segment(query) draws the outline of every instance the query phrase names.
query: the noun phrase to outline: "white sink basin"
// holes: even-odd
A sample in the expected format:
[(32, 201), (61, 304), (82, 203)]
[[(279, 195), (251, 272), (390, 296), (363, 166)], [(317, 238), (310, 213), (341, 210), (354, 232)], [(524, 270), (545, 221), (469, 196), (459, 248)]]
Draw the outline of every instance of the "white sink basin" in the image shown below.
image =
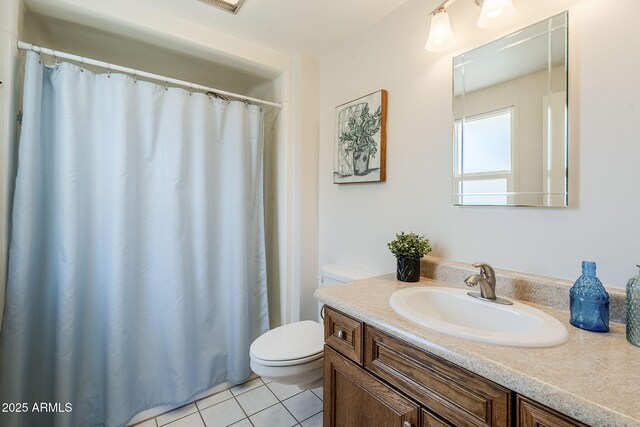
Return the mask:
[(391, 307), (399, 314), (409, 320), (442, 333), (470, 340), (507, 346), (528, 347), (550, 347), (564, 343), (568, 338), (568, 333), (563, 324), (549, 315), (530, 306), (514, 301), (512, 305), (503, 305), (481, 300), (468, 296), (466, 290), (461, 289), (430, 287), (413, 287), (395, 291), (390, 298)]

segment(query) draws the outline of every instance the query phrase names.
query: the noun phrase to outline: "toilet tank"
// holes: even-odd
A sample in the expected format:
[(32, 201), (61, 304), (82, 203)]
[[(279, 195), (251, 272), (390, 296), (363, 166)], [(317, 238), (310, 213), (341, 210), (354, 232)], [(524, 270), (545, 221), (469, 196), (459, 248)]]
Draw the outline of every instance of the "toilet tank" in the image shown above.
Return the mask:
[(345, 283), (375, 276), (378, 274), (339, 264), (328, 264), (321, 267), (319, 279), (319, 288), (334, 286), (336, 284)]
[[(338, 284), (347, 283), (352, 281), (364, 279), (378, 275), (378, 274), (348, 266), (337, 264), (328, 264), (320, 267), (320, 273), (318, 277), (318, 287), (321, 288), (333, 286)], [(318, 321), (322, 324), (322, 320), (320, 313), (323, 304), (319, 302)]]

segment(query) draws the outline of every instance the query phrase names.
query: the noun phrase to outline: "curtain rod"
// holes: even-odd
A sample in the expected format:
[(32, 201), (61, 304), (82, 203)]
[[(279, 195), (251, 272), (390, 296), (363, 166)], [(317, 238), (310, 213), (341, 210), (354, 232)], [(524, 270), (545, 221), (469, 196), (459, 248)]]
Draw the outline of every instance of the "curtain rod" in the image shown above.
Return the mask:
[(278, 108), (282, 108), (282, 103), (277, 103), (246, 96), (197, 84), (155, 74), (105, 62), (41, 47), (20, 41), (18, 41), (18, 48), (24, 50), (30, 50), (39, 53), (43, 53), (58, 58), (66, 59), (107, 69), (109, 71), (117, 71), (153, 80), (165, 82), (165, 83), (197, 90), (214, 93), (235, 98), (241, 100), (272, 106)]

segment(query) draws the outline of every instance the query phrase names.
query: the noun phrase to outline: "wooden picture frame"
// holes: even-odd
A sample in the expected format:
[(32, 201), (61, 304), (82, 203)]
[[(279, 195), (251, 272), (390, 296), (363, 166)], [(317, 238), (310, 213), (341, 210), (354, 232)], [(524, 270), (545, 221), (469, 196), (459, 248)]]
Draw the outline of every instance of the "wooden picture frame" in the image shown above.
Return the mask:
[(363, 183), (368, 182), (384, 182), (386, 178), (386, 128), (387, 106), (387, 90), (380, 90), (336, 107), (335, 112), (334, 166), (333, 175), (333, 184)]

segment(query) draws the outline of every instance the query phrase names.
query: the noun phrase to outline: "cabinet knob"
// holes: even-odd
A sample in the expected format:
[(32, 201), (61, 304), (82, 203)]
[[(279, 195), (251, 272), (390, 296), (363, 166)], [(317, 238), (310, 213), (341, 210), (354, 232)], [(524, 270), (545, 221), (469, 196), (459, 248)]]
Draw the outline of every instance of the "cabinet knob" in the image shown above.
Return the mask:
[(345, 338), (345, 334), (343, 330), (338, 330), (337, 334), (338, 338), (343, 339)]
[(409, 421), (404, 421), (402, 425), (402, 427), (413, 427), (413, 424)]

